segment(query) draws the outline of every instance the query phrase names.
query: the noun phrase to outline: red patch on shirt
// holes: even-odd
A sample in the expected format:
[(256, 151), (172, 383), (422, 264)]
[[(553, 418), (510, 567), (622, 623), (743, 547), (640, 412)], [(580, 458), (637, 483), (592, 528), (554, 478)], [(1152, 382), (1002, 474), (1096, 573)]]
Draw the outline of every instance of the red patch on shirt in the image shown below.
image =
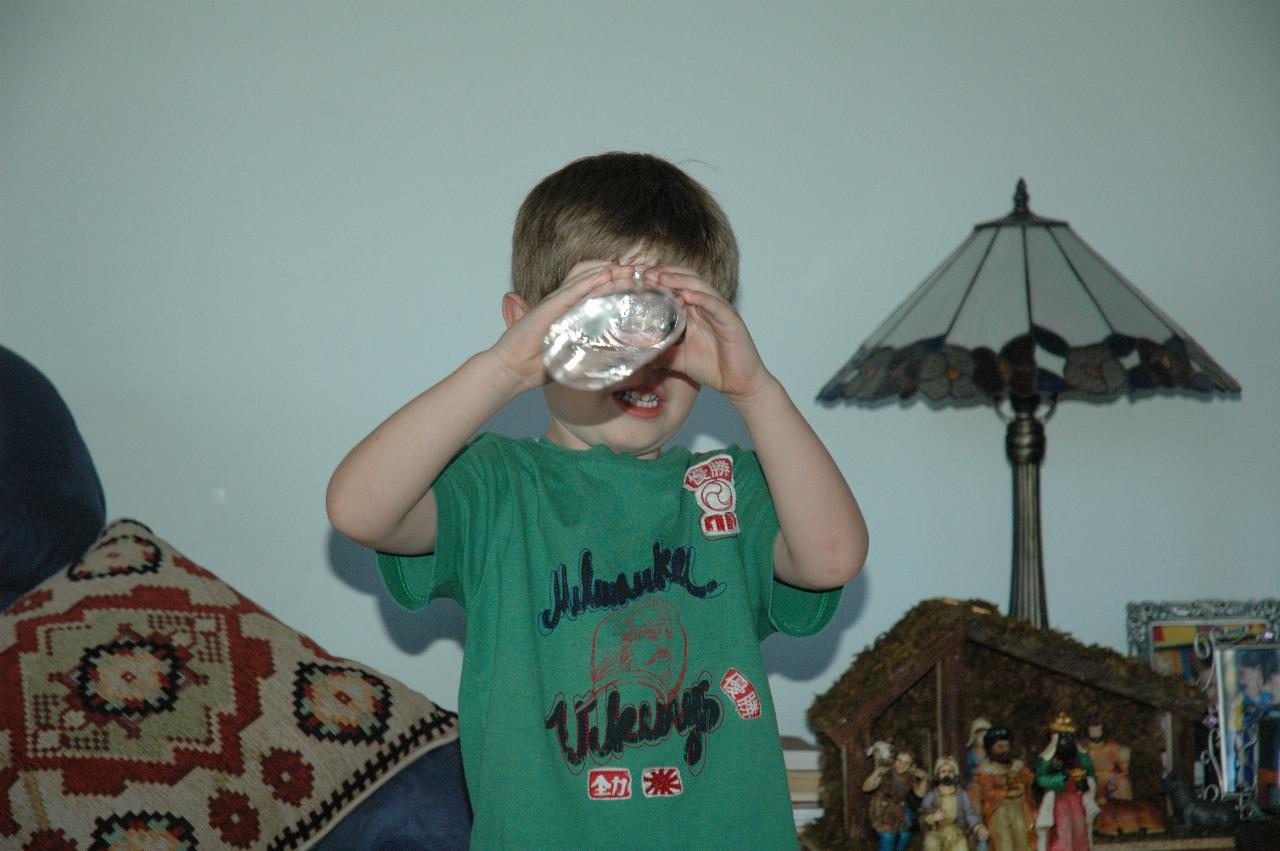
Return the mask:
[(739, 716), (745, 720), (755, 719), (762, 716), (762, 707), (759, 694), (753, 684), (742, 674), (734, 668), (730, 668), (725, 675), (720, 684), (721, 689), (733, 700)]
[(629, 769), (610, 768), (590, 769), (588, 776), (588, 793), (591, 800), (625, 800), (630, 799), (632, 786), (630, 773)]
[(733, 458), (727, 454), (720, 454), (687, 469), (683, 488), (694, 493), (696, 501), (703, 512), (700, 526), (705, 537), (714, 538), (736, 535), (739, 530), (738, 518), (735, 511), (736, 493), (733, 477)]
[(642, 774), (642, 783), (643, 793), (646, 798), (653, 797), (673, 797), (682, 794), (683, 790), (682, 779), (678, 767), (655, 767), (645, 769)]

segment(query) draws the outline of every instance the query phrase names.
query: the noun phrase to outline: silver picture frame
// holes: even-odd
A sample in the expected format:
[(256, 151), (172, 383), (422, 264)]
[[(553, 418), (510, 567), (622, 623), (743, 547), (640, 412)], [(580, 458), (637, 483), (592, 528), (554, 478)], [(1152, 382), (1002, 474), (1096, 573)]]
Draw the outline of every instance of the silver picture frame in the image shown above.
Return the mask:
[(1206, 599), (1189, 601), (1133, 602), (1126, 605), (1127, 636), (1130, 654), (1146, 662), (1162, 672), (1180, 676), (1199, 685), (1207, 692), (1213, 688), (1210, 648), (1219, 643), (1280, 632), (1280, 599), (1264, 599), (1241, 601)]

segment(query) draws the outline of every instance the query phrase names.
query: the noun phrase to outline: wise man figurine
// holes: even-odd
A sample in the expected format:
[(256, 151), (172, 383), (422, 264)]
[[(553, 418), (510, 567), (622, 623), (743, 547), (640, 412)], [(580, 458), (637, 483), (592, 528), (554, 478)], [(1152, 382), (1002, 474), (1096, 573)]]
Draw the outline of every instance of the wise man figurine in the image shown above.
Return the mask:
[(1096, 776), (1089, 754), (1076, 740), (1076, 725), (1069, 715), (1060, 712), (1050, 724), (1051, 739), (1037, 760), (1035, 771), (1036, 784), (1044, 791), (1036, 821), (1037, 851), (1090, 851), (1092, 847), (1092, 823), (1100, 811), (1095, 799), (1097, 783)]
[(1021, 760), (1014, 758), (1012, 748), (1012, 734), (1008, 727), (996, 723), (985, 733), (986, 756), (978, 766), (970, 790), (970, 795), (990, 835), (990, 851), (1030, 851), (1035, 813), (1033, 800), (1034, 776)]

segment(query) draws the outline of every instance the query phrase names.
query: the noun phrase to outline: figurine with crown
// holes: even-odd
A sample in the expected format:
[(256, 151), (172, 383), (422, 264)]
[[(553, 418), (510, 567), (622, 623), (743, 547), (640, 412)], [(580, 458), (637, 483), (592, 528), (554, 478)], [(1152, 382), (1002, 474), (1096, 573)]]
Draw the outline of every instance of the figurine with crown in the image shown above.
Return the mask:
[(1045, 749), (1038, 757), (1034, 771), (1037, 785), (1043, 793), (1035, 825), (1038, 851), (1090, 851), (1092, 844), (1092, 823), (1099, 811), (1095, 798), (1097, 781), (1094, 767), (1087, 751), (1076, 739), (1076, 724), (1067, 713), (1059, 713), (1050, 724), (1050, 739)]

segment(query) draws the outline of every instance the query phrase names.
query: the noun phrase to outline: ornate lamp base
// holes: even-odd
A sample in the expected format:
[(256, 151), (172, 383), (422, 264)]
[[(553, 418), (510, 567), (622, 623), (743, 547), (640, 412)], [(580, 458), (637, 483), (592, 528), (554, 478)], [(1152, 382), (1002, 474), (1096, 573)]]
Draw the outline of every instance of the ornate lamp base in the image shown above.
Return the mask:
[(1045, 455), (1046, 441), (1043, 424), (1034, 415), (1039, 403), (1038, 396), (1011, 400), (1015, 415), (1008, 425), (1006, 436), (1006, 452), (1013, 466), (1014, 500), (1014, 528), (1011, 591), (1008, 613), (1012, 617), (1025, 620), (1037, 627), (1045, 628), (1049, 625), (1045, 590), (1040, 525), (1039, 466)]

